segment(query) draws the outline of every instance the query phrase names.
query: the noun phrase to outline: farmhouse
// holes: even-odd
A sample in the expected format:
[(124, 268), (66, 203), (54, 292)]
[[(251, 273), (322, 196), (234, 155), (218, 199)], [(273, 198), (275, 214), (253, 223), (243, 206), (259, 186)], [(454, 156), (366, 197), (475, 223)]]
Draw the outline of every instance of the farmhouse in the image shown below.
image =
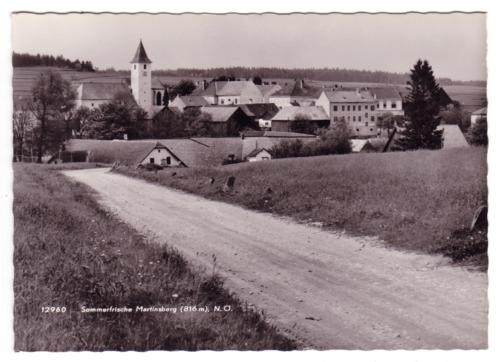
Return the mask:
[(311, 86), (305, 83), (305, 81), (301, 79), (291, 83), (285, 83), (280, 85), (280, 89), (269, 96), (269, 102), (277, 105), (280, 109), (285, 107), (294, 106), (313, 106), (316, 104), (316, 100), (321, 93), (321, 89), (316, 87)]
[(250, 117), (238, 107), (230, 106), (205, 106), (201, 108), (201, 112), (209, 114), (211, 117), (211, 121), (210, 126), (215, 135), (221, 137), (238, 136), (240, 131), (247, 129), (254, 129), (258, 127)]
[(395, 87), (377, 87), (373, 88), (370, 88), (370, 90), (374, 96), (377, 102), (376, 106), (378, 111), (379, 116), (385, 113), (389, 113), (400, 116), (404, 115), (403, 106), (403, 101), (401, 95)]
[(246, 156), (246, 160), (249, 162), (263, 161), (272, 159), (272, 157), (269, 151), (265, 149), (257, 149), (257, 148), (251, 152)]
[(471, 126), (475, 124), (480, 119), (487, 119), (487, 107), (485, 107), (472, 112), (470, 119), (471, 123)]
[(210, 83), (206, 89), (198, 93), (197, 93), (205, 98), (210, 105), (234, 105), (258, 103), (265, 103), (265, 98), (260, 89), (251, 81), (215, 81)]
[(376, 124), (376, 120), (379, 114), (377, 107), (377, 101), (373, 94), (367, 90), (359, 90), (359, 88), (355, 90), (345, 90), (323, 91), (316, 104), (324, 108), (328, 115), (332, 125), (336, 122), (343, 120), (349, 125), (356, 136), (368, 137), (377, 135), (378, 131)]
[(87, 162), (95, 162), (111, 164), (117, 162), (130, 166), (146, 165), (150, 163), (160, 165), (166, 167), (175, 167), (186, 166), (174, 152), (161, 143), (156, 141), (135, 141), (113, 140), (109, 141), (105, 140), (73, 139), (65, 142), (65, 150), (71, 152), (79, 152), (83, 151), (87, 152)]
[(301, 107), (290, 106), (284, 107), (271, 119), (273, 131), (290, 132), (295, 132), (314, 133), (315, 130), (319, 128), (327, 128), (330, 124), (330, 120), (323, 107), (319, 106), (305, 106)]
[(259, 129), (264, 129), (271, 130), (271, 119), (278, 113), (279, 109), (274, 103), (263, 103), (261, 104), (248, 104), (240, 106), (241, 110), (250, 118), (254, 120), (255, 124), (258, 124)]
[(193, 95), (183, 96), (179, 96), (179, 94), (176, 98), (169, 103), (169, 107), (175, 107), (181, 111), (184, 111), (185, 108), (192, 107), (199, 107), (208, 106), (209, 104), (207, 100), (202, 96)]

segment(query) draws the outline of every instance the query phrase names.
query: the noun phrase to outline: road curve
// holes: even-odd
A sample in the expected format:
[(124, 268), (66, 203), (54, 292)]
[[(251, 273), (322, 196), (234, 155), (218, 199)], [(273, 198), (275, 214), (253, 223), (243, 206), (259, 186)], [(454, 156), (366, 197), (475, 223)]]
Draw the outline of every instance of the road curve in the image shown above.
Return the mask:
[(316, 227), (301, 225), (286, 219), (199, 197), (113, 173), (103, 168), (62, 172), (67, 176), (96, 190), (100, 203), (139, 231), (151, 233), (159, 241), (175, 247), (195, 265), (212, 268), (212, 254), (217, 258), (218, 271), (226, 280), (226, 287), (244, 300), (264, 310), (271, 321), (286, 334), (295, 338), (308, 348), (327, 349), (487, 349), (488, 310), (486, 274), (450, 266), (440, 257), (401, 252), (380, 247), (372, 240), (351, 237), (324, 231)]

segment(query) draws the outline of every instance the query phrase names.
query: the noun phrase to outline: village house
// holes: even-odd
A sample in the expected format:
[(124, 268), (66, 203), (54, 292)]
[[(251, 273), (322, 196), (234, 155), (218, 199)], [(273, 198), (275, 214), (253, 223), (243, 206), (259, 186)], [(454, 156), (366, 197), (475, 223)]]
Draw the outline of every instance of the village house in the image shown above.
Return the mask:
[(284, 107), (271, 119), (272, 131), (291, 132), (296, 132), (311, 133), (320, 128), (327, 128), (330, 124), (330, 119), (322, 106), (305, 106), (301, 107), (295, 106), (287, 106), (289, 107)]
[(306, 84), (304, 80), (296, 80), (293, 82), (286, 82), (280, 85), (280, 89), (273, 93), (269, 97), (269, 102), (277, 105), (280, 109), (285, 107), (294, 106), (313, 106), (316, 104), (316, 100), (321, 93), (321, 89)]
[(265, 98), (259, 88), (251, 81), (215, 81), (210, 83), (206, 89), (196, 94), (204, 97), (210, 105), (232, 106), (236, 105), (258, 103), (265, 103)]
[(272, 124), (271, 119), (278, 113), (279, 109), (274, 103), (264, 103), (260, 104), (251, 104), (241, 105), (240, 108), (249, 118), (253, 119), (258, 128), (266, 130), (271, 130)]
[(470, 122), (471, 120), (471, 126), (475, 125), (479, 119), (487, 119), (487, 107), (486, 107), (479, 109), (471, 113)]
[(180, 110), (180, 111), (184, 111), (185, 108), (192, 107), (199, 107), (208, 106), (209, 104), (207, 100), (202, 96), (197, 95), (193, 95), (181, 96), (178, 95), (169, 103), (169, 107), (174, 107)]
[(355, 136), (362, 137), (368, 137), (378, 135), (378, 129), (376, 123), (377, 118), (379, 114), (377, 107), (377, 100), (371, 92), (367, 90), (357, 90), (345, 90), (323, 91), (317, 101), (316, 104), (324, 108), (328, 115), (332, 125), (341, 120), (345, 121), (351, 128)]
[(246, 160), (249, 162), (264, 161), (273, 159), (271, 154), (268, 150), (264, 149), (258, 149), (256, 148), (246, 156)]
[(257, 129), (258, 126), (251, 117), (250, 117), (238, 107), (234, 106), (205, 106), (200, 108), (201, 112), (211, 116), (210, 126), (214, 134), (219, 137), (238, 136), (240, 132), (246, 129)]
[(403, 100), (398, 90), (394, 87), (375, 87), (369, 89), (373, 95), (377, 102), (377, 108), (379, 117), (385, 113), (390, 113), (396, 116), (404, 116), (403, 105)]

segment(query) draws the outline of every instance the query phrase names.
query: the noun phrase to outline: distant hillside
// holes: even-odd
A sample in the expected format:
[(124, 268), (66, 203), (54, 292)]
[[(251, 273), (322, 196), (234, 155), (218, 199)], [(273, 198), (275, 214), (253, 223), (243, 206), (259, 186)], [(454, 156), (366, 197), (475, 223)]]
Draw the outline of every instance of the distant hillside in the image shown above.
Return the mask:
[[(322, 81), (349, 82), (377, 83), (396, 84), (405, 84), (409, 79), (409, 73), (396, 73), (380, 71), (374, 71), (334, 68), (296, 68), (292, 69), (273, 67), (222, 67), (220, 68), (199, 69), (191, 68), (180, 68), (176, 70), (158, 70), (154, 73), (158, 75), (188, 77), (216, 78), (222, 76), (229, 76), (239, 78), (252, 78), (256, 76), (268, 79), (306, 79)], [(439, 85), (467, 85), (486, 86), (486, 81), (454, 81), (448, 78), (438, 78)]]
[(69, 59), (65, 58), (61, 55), (55, 57), (52, 55), (44, 55), (38, 54), (34, 55), (26, 53), (19, 53), (13, 52), (12, 57), (12, 63), (13, 67), (21, 67), (44, 66), (65, 68), (74, 69), (80, 71), (88, 71), (93, 72), (95, 70), (91, 61), (82, 60), (82, 61), (77, 59), (73, 61)]

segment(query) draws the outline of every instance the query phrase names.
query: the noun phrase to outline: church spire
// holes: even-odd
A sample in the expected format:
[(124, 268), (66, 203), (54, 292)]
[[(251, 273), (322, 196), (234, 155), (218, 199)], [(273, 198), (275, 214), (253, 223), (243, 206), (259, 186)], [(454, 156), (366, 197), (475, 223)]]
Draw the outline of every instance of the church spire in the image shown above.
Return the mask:
[(149, 64), (152, 63), (150, 59), (148, 57), (145, 50), (143, 44), (141, 39), (135, 54), (133, 58), (130, 62), (131, 63), (145, 63)]

